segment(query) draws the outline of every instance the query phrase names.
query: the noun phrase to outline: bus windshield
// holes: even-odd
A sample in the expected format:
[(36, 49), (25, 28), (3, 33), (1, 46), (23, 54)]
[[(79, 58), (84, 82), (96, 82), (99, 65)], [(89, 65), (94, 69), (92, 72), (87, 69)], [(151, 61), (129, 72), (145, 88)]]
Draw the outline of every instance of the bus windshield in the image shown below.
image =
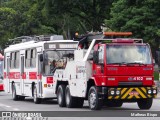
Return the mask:
[(44, 61), (45, 67), (44, 66), (44, 71), (45, 75), (53, 75), (53, 73), (54, 73), (56, 69), (64, 69), (66, 66), (67, 61), (69, 60), (73, 60), (74, 58), (74, 54), (72, 53), (75, 53), (71, 50), (63, 51), (65, 50), (55, 50), (57, 51), (53, 50), (46, 50), (45, 52), (44, 59), (45, 57)]
[(107, 64), (113, 64), (117, 63), (118, 64), (125, 63), (127, 64), (132, 63), (147, 64), (151, 64), (151, 57), (150, 50), (148, 46), (140, 45), (107, 45), (106, 47), (107, 53), (106, 51), (107, 57)]

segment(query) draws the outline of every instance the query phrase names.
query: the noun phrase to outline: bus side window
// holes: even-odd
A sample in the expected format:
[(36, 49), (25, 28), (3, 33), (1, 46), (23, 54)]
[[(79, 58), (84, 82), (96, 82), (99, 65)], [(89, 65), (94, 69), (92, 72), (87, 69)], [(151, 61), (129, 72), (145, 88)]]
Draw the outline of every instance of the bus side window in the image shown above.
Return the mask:
[(26, 50), (25, 55), (25, 67), (28, 68), (30, 67), (30, 50)]
[(20, 56), (19, 51), (17, 52), (15, 52), (15, 58), (14, 62), (15, 64), (15, 68), (19, 68), (19, 65), (20, 61), (19, 63)]
[(36, 49), (32, 49), (31, 52), (31, 67), (36, 67)]
[(15, 56), (14, 58), (15, 54), (13, 51), (10, 56), (11, 56), (10, 63), (10, 68), (14, 68), (14, 60)]

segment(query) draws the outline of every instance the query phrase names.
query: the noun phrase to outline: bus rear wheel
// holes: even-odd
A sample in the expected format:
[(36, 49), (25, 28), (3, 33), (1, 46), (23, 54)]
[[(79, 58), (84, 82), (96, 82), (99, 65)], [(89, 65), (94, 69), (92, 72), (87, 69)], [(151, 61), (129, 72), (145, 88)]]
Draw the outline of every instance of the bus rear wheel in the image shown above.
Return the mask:
[(38, 98), (37, 91), (36, 85), (35, 87), (34, 85), (33, 92), (33, 99), (35, 104), (40, 104), (41, 102), (41, 98)]
[(150, 109), (152, 105), (153, 99), (154, 98), (148, 98), (146, 99), (141, 99), (137, 101), (138, 107), (141, 109)]

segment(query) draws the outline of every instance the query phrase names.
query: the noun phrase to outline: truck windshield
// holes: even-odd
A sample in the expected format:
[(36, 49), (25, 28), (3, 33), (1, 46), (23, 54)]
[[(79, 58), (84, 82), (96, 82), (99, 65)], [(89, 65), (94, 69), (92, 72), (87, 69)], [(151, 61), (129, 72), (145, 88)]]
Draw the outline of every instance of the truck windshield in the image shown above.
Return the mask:
[(151, 64), (151, 57), (150, 50), (148, 46), (140, 45), (107, 45), (107, 53), (106, 51), (107, 57), (107, 64), (123, 64), (121, 63), (128, 64), (132, 64), (136, 63), (141, 64)]
[(56, 69), (64, 69), (66, 66), (67, 61), (73, 60), (74, 58), (73, 51), (69, 50), (66, 51), (62, 50), (57, 50), (59, 51), (55, 50), (57, 51), (51, 50), (47, 50), (46, 52), (45, 50), (44, 59), (44, 65), (45, 63), (44, 71), (45, 75), (53, 75), (53, 73), (54, 73)]

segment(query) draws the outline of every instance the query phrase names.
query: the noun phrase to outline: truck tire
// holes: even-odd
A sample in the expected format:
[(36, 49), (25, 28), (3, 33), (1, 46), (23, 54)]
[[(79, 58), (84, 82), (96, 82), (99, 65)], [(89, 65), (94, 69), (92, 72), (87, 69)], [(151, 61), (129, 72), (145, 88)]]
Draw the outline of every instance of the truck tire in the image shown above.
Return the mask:
[(106, 104), (107, 107), (121, 107), (123, 104), (123, 102), (121, 101), (107, 101)]
[(102, 99), (99, 98), (98, 95), (97, 91), (95, 86), (92, 86), (89, 90), (88, 96), (89, 108), (92, 110), (98, 110), (102, 108)]
[(41, 102), (41, 98), (38, 98), (37, 93), (37, 89), (35, 85), (34, 84), (33, 91), (33, 99), (35, 104), (40, 104)]
[(16, 93), (16, 88), (14, 82), (12, 85), (12, 99), (15, 101), (17, 101), (19, 97)]
[(77, 101), (76, 98), (71, 96), (70, 94), (70, 90), (68, 84), (65, 91), (65, 97), (66, 107), (71, 108), (75, 108), (77, 103), (75, 102)]
[(64, 85), (60, 85), (58, 86), (57, 95), (57, 100), (60, 107), (65, 107), (66, 106), (65, 99), (65, 92), (66, 86)]
[(150, 109), (152, 105), (153, 99), (154, 98), (148, 98), (146, 99), (141, 99), (137, 101), (138, 107), (141, 109)]

